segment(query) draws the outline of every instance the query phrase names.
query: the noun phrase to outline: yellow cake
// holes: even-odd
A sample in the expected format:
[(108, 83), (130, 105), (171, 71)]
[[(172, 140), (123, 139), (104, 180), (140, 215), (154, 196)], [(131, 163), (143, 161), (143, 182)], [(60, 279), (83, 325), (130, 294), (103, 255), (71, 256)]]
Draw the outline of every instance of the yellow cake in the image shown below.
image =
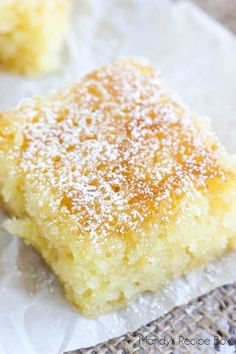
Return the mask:
[(32, 75), (45, 73), (57, 69), (60, 63), (61, 58), (60, 54), (68, 28), (69, 20), (69, 7), (71, 0), (0, 0), (0, 68), (16, 72), (22, 74)]
[(72, 302), (87, 316), (92, 317), (124, 306), (144, 291), (156, 291), (169, 280), (202, 265), (236, 247), (236, 175), (233, 167), (233, 158), (228, 155), (212, 133), (206, 119), (200, 119), (176, 102), (164, 87), (159, 73), (145, 62), (124, 60), (105, 67), (88, 75), (80, 82), (48, 99), (38, 98), (27, 100), (15, 109), (0, 114), (0, 189), (3, 202), (11, 217), (4, 225), (10, 232), (23, 238), (25, 243), (37, 249), (63, 284), (67, 298)]

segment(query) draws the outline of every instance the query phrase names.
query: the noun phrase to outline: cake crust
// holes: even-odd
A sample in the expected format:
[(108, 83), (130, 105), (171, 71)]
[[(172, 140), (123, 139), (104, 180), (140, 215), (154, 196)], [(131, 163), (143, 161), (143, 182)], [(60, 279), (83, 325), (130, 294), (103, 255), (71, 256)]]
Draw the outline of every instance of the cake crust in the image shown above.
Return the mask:
[[(19, 167), (31, 185), (41, 192), (46, 187), (49, 194), (53, 196), (50, 207), (59, 209), (65, 215), (74, 217), (77, 231), (83, 234), (106, 235), (110, 234), (119, 236), (140, 227), (144, 219), (156, 215), (160, 222), (168, 222), (173, 214), (174, 203), (190, 190), (194, 188), (203, 189), (208, 181), (215, 178), (224, 179), (229, 173), (220, 165), (219, 158), (221, 147), (213, 136), (193, 122), (194, 117), (163, 91), (159, 73), (149, 66), (130, 62), (119, 62), (114, 65), (88, 75), (83, 82), (55, 96), (51, 100), (41, 103), (40, 99), (26, 102), (18, 110), (4, 113), (1, 118), (1, 136), (4, 137), (4, 131), (11, 129), (18, 142), (11, 147), (10, 156), (19, 161)], [(165, 203), (165, 208), (160, 208), (161, 203)]]
[[(146, 62), (129, 60), (124, 60), (105, 67), (86, 76), (82, 82), (64, 90), (49, 99), (37, 98), (26, 101), (14, 110), (3, 112), (0, 116), (0, 184), (4, 203), (14, 218), (6, 223), (6, 227), (39, 250), (45, 259), (62, 281), (68, 296), (86, 315), (93, 316), (122, 306), (145, 290), (156, 291), (165, 281), (213, 258), (235, 245), (234, 222), (232, 218), (235, 208), (229, 200), (235, 191), (236, 184), (235, 173), (228, 162), (229, 157), (205, 123), (176, 101), (165, 89), (160, 74)], [(191, 225), (206, 227), (213, 224), (209, 234), (190, 237)], [(226, 233), (210, 251), (211, 244), (220, 232)], [(174, 262), (169, 270), (164, 261), (172, 255)], [(153, 279), (159, 268), (161, 273), (158, 280)], [(205, 251), (199, 251), (201, 243), (206, 245)], [(180, 262), (174, 255), (175, 251), (178, 255)], [(230, 226), (223, 220), (227, 219)]]

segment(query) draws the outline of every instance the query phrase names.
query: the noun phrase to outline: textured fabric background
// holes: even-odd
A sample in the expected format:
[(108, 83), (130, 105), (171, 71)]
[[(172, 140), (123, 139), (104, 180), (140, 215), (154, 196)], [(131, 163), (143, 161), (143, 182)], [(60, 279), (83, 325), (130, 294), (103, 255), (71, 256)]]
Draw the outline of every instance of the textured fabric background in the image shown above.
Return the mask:
[(232, 31), (236, 34), (236, 0), (192, 0), (203, 9), (214, 17), (225, 25)]
[(114, 339), (90, 348), (84, 349), (79, 349), (75, 351), (64, 353), (67, 354), (128, 354), (134, 353), (141, 354), (151, 353), (160, 354), (164, 353), (175, 354), (219, 353), (224, 353), (228, 354), (236, 352), (236, 284), (219, 287), (211, 292), (192, 301), (187, 305), (175, 308), (170, 312), (164, 316), (140, 328), (136, 331)]

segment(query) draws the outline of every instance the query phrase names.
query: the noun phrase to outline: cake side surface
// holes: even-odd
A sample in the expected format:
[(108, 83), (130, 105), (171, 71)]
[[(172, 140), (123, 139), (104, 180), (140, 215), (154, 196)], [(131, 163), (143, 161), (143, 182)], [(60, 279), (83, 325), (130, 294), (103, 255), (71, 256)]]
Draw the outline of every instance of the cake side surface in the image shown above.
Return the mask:
[(64, 285), (67, 296), (74, 303), (88, 316), (94, 316), (123, 306), (144, 291), (157, 291), (166, 281), (197, 267), (235, 247), (236, 179), (230, 158), (218, 142), (208, 126), (176, 101), (165, 89), (160, 74), (148, 64), (136, 61), (123, 60), (87, 75), (82, 82), (64, 90), (49, 99), (38, 98), (27, 101), (15, 110), (3, 112), (0, 117), (0, 183), (3, 202), (14, 218), (5, 223), (9, 231), (20, 236), (40, 252)]
[(63, 45), (69, 26), (69, 13), (71, 1), (67, 0), (37, 0), (33, 1), (29, 0), (3, 0), (0, 4), (0, 68), (21, 74), (32, 75), (43, 74), (55, 70), (59, 67), (61, 60), (61, 52)]

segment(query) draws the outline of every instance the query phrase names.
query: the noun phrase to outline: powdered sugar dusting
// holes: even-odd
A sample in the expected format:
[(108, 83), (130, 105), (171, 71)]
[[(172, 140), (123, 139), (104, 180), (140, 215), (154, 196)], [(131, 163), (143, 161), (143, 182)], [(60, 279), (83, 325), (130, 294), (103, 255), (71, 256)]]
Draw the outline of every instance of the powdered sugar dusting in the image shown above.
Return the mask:
[(218, 163), (218, 146), (214, 139), (200, 129), (193, 121), (191, 115), (166, 93), (159, 73), (145, 63), (133, 61), (119, 61), (87, 76), (81, 83), (65, 90), (48, 101), (30, 100), (24, 103), (14, 115), (18, 117), (15, 124), (23, 136), (21, 148), (16, 147), (13, 157), (21, 153), (20, 164), (26, 175), (26, 182), (32, 190), (42, 193), (42, 209), (44, 204), (43, 196), (47, 190), (46, 197), (52, 211), (57, 213), (59, 209), (64, 220), (70, 218), (72, 231), (78, 231), (82, 234), (99, 235), (122, 235), (132, 230), (139, 231), (144, 221), (155, 215), (157, 222), (166, 223), (175, 215), (175, 206), (180, 198), (195, 189), (204, 188), (208, 180), (217, 176), (223, 178), (224, 174)]

